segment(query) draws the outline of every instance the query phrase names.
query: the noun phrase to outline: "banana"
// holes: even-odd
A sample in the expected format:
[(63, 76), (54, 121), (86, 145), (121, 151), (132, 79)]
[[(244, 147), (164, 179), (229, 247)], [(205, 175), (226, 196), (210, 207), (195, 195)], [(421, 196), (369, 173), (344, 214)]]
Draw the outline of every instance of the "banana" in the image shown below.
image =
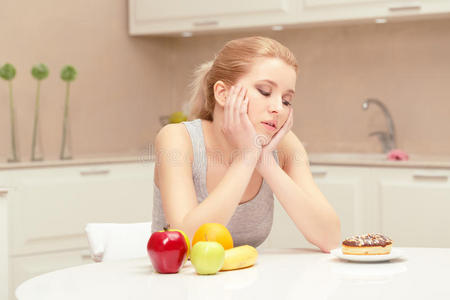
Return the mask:
[(258, 256), (258, 252), (254, 247), (247, 245), (236, 247), (229, 249), (225, 250), (225, 258), (224, 263), (220, 271), (224, 271), (245, 268), (254, 265), (256, 261)]

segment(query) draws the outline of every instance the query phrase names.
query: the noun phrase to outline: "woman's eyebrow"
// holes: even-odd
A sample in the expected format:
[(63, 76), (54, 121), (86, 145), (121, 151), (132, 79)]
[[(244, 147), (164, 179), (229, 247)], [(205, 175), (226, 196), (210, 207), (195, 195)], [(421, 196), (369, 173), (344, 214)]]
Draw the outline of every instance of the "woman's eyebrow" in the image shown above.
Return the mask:
[[(263, 79), (265, 80), (259, 80), (258, 82), (264, 81), (262, 82), (267, 82), (272, 85), (276, 87), (278, 87), (277, 83), (273, 81), (268, 79)], [(288, 92), (294, 94), (295, 94), (295, 91), (291, 89), (289, 89)]]

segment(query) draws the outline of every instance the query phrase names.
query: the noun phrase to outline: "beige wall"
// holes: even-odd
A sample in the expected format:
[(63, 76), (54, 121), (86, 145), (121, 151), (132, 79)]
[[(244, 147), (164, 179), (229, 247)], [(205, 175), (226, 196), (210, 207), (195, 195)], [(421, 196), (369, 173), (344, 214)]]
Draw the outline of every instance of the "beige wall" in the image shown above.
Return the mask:
[[(36, 84), (29, 72), (33, 64), (43, 62), (49, 66), (51, 74), (41, 85), (41, 105), (42, 135), (46, 160), (57, 159), (61, 140), (63, 106), (65, 86), (59, 77), (59, 71), (64, 64), (73, 64), (80, 72), (71, 89), (72, 138), (74, 157), (84, 157), (118, 155), (139, 155), (152, 142), (159, 128), (158, 116), (179, 109), (188, 96), (186, 88), (193, 66), (213, 57), (214, 52), (220, 49), (227, 40), (249, 34), (228, 34), (187, 38), (128, 37), (126, 1), (114, 1), (66, 2), (45, 0), (27, 2), (26, 6), (15, 1), (3, 2), (0, 23), (0, 35), (2, 39), (0, 50), (0, 65), (7, 61), (13, 63), (19, 72), (13, 83), (18, 121), (18, 138), (23, 161), (29, 160)], [(380, 142), (366, 135), (371, 131), (385, 128), (385, 122), (376, 107), (367, 112), (361, 111), (361, 102), (368, 97), (377, 97), (387, 104), (396, 122), (399, 146), (411, 153), (434, 154), (450, 154), (450, 106), (450, 19), (439, 20), (377, 25), (359, 25), (297, 29), (281, 32), (259, 32), (277, 39), (292, 49), (298, 58), (300, 65), (300, 76), (297, 85), (295, 132), (307, 146), (308, 151), (369, 152), (381, 152)], [(0, 80), (0, 160), (5, 161), (10, 149), (9, 128), (8, 93), (6, 82)]]
[[(65, 83), (58, 77), (62, 66), (70, 63), (77, 68), (79, 75), (71, 87), (70, 108), (72, 127), (72, 140), (74, 157), (114, 155), (135, 155), (151, 143), (159, 127), (158, 114), (174, 110), (170, 105), (169, 59), (170, 40), (159, 38), (134, 38), (127, 35), (127, 1), (96, 0), (92, 1), (11, 1), (2, 2), (0, 14), (0, 65), (10, 61), (17, 69), (17, 76), (13, 82), (18, 124), (18, 137), (22, 161), (29, 161), (30, 157), (36, 83), (30, 73), (32, 65), (42, 62), (48, 65), (51, 75), (41, 84), (41, 100), (42, 140), (46, 160), (58, 159), (62, 133), (63, 106), (65, 94)], [(6, 82), (0, 79), (0, 160), (5, 161), (10, 149), (8, 90)]]

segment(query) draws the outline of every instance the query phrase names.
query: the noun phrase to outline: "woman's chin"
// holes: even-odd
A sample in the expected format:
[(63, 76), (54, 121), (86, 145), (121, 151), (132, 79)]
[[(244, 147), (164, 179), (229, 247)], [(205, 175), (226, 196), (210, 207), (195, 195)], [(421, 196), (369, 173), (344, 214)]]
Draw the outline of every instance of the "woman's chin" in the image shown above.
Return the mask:
[(272, 136), (266, 133), (267, 132), (257, 131), (256, 134), (256, 139), (255, 143), (261, 146), (263, 146), (267, 145), (270, 141), (272, 137)]

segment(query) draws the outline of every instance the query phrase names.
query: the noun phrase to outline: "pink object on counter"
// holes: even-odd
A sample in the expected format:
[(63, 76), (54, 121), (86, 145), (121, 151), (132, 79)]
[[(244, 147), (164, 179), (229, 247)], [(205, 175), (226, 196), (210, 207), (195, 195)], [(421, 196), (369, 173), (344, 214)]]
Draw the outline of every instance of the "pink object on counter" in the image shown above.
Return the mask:
[(390, 151), (387, 156), (388, 160), (389, 160), (405, 161), (409, 159), (409, 155), (405, 152), (402, 150), (398, 149), (394, 149)]

